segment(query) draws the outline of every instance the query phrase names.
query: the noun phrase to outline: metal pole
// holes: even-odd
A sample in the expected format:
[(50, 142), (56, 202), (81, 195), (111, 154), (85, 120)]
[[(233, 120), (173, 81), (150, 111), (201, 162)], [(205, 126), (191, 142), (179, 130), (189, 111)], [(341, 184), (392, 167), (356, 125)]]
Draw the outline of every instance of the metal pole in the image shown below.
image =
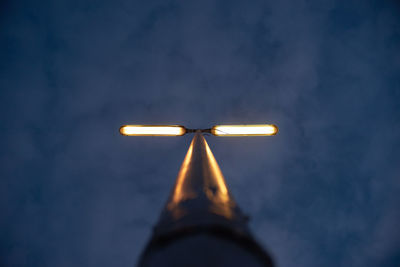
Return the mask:
[(197, 130), (186, 155), (169, 198), (154, 229), (152, 236), (139, 261), (139, 266), (274, 266), (271, 258), (255, 240), (247, 227), (248, 217), (242, 213), (228, 189), (222, 173), (201, 131)]

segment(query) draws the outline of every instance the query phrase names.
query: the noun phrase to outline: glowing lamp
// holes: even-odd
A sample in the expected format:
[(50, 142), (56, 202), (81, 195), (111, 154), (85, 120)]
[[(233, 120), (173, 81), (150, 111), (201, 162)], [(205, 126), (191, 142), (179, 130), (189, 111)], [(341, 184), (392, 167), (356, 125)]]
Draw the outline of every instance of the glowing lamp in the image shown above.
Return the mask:
[(181, 136), (185, 134), (186, 132), (186, 128), (182, 126), (176, 125), (125, 125), (120, 127), (120, 132), (122, 135), (131, 136)]
[(275, 135), (278, 131), (278, 129), (276, 125), (270, 124), (259, 124), (255, 125), (217, 125), (212, 127), (211, 129), (211, 133), (216, 136), (268, 136)]

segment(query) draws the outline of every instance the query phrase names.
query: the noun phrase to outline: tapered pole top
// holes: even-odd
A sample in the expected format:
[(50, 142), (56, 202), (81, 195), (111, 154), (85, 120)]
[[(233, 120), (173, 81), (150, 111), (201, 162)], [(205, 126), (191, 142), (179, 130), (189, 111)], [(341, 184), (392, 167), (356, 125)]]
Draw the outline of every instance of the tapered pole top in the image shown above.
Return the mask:
[(246, 220), (247, 217), (243, 215), (229, 191), (222, 173), (205, 139), (201, 133), (197, 132), (194, 136), (176, 179), (175, 185), (160, 218), (159, 222), (155, 228), (156, 233), (161, 233), (184, 227), (191, 227), (199, 225), (220, 224), (234, 228), (239, 231), (247, 231)]

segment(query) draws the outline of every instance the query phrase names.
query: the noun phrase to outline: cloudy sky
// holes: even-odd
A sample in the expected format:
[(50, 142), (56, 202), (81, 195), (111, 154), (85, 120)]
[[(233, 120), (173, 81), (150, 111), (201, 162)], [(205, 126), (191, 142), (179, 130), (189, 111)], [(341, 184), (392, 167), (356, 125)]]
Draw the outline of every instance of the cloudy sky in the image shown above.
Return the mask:
[(400, 4), (387, 0), (361, 1), (310, 0), (294, 1), (178, 1), (162, 0), (139, 1), (1, 1), (0, 9), (0, 266), (134, 266), (170, 191), (192, 137), (138, 138), (119, 136), (118, 129), (121, 124), (181, 124), (191, 128), (208, 127), (217, 123), (275, 123), (281, 128), (278, 136), (265, 138), (206, 138), (241, 209), (251, 216), (251, 228), (261, 244), (272, 254), (279, 266), (346, 266), (363, 267), (400, 266)]

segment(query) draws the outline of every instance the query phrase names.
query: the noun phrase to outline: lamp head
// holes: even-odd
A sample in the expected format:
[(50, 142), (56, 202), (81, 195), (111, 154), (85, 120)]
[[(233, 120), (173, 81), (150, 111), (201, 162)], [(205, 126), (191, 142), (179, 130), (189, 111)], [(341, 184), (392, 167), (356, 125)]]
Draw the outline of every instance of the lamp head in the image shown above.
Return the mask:
[(182, 136), (188, 133), (193, 133), (197, 131), (209, 133), (213, 134), (215, 136), (267, 136), (276, 135), (278, 131), (278, 127), (273, 124), (256, 124), (252, 125), (216, 125), (209, 129), (188, 129), (183, 126), (177, 125), (124, 125), (120, 127), (120, 134), (127, 136)]

